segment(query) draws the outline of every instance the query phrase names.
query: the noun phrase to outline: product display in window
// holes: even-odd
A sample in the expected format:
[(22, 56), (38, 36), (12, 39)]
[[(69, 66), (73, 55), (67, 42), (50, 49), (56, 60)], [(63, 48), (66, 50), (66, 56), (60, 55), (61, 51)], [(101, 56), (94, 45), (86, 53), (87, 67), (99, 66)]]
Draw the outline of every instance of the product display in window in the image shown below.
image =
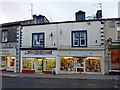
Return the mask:
[(46, 67), (45, 65), (46, 68), (44, 69), (49, 71), (50, 69), (50, 71), (54, 69), (56, 66), (56, 60), (54, 59), (46, 59), (45, 62)]
[(87, 59), (86, 62), (86, 71), (89, 72), (100, 72), (101, 71), (100, 64), (100, 59), (98, 58), (94, 59)]
[(3, 56), (1, 58), (0, 66), (2, 69), (6, 69), (7, 67), (7, 57)]
[(14, 69), (14, 65), (15, 57), (7, 57), (7, 65), (8, 69)]
[(74, 62), (73, 58), (61, 58), (61, 62), (60, 60), (61, 63), (60, 70), (70, 71), (74, 71)]
[(30, 70), (34, 69), (34, 59), (32, 58), (27, 58), (25, 59), (24, 57), (23, 62), (23, 69), (27, 69)]
[(23, 58), (22, 62), (23, 64), (22, 63), (23, 67), (23, 70), (35, 70), (37, 72), (48, 71), (52, 71), (56, 66), (56, 59), (54, 58)]

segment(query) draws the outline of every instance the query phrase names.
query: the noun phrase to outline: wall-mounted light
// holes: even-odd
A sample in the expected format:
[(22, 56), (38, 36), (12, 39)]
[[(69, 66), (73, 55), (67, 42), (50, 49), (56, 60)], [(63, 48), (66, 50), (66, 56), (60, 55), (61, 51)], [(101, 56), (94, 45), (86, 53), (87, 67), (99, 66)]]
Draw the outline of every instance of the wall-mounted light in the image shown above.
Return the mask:
[(91, 25), (90, 21), (89, 23), (88, 21), (87, 25)]
[(53, 33), (52, 33), (48, 36), (53, 37)]

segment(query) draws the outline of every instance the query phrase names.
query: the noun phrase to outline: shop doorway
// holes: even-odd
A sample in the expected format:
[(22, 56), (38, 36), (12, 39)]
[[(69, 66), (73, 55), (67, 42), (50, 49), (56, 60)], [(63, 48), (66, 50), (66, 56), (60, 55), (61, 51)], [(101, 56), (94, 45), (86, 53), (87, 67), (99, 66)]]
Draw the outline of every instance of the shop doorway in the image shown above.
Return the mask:
[(43, 72), (44, 66), (44, 64), (43, 66), (45, 58), (37, 58), (35, 61), (35, 72)]

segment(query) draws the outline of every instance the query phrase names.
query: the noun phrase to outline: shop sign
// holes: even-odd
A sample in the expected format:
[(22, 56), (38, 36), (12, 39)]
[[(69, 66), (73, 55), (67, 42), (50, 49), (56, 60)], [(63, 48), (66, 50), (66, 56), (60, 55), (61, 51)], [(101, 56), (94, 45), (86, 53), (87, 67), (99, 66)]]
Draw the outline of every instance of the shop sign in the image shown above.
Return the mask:
[(25, 51), (24, 54), (27, 55), (52, 55), (52, 51)]
[(93, 55), (93, 52), (91, 51), (68, 51), (68, 54), (71, 56), (89, 56)]
[(10, 55), (10, 54), (9, 50), (0, 50), (1, 55)]

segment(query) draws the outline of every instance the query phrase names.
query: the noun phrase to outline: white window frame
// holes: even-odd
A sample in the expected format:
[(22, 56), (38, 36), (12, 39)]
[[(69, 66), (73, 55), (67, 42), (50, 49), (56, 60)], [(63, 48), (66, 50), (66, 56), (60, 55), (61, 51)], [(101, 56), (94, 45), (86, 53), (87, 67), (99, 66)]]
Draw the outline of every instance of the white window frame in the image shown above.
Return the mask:
[[(44, 33), (33, 33), (32, 36), (32, 46), (35, 47), (44, 47), (44, 37)], [(34, 36), (36, 35), (37, 36), (36, 45), (35, 45), (34, 41), (35, 43), (34, 39), (35, 41)], [(42, 35), (43, 39), (40, 40), (40, 36)], [(41, 43), (42, 41), (43, 43)]]
[(2, 42), (8, 42), (8, 31), (6, 30), (2, 30)]
[[(83, 31), (72, 31), (72, 47), (87, 47), (87, 31), (85, 30), (81, 30)], [(75, 43), (75, 33), (78, 33), (78, 45), (73, 44)], [(86, 40), (84, 42), (86, 43), (83, 45), (81, 44), (81, 40)], [(84, 33), (84, 37), (82, 39), (81, 36), (82, 36), (81, 33)]]

